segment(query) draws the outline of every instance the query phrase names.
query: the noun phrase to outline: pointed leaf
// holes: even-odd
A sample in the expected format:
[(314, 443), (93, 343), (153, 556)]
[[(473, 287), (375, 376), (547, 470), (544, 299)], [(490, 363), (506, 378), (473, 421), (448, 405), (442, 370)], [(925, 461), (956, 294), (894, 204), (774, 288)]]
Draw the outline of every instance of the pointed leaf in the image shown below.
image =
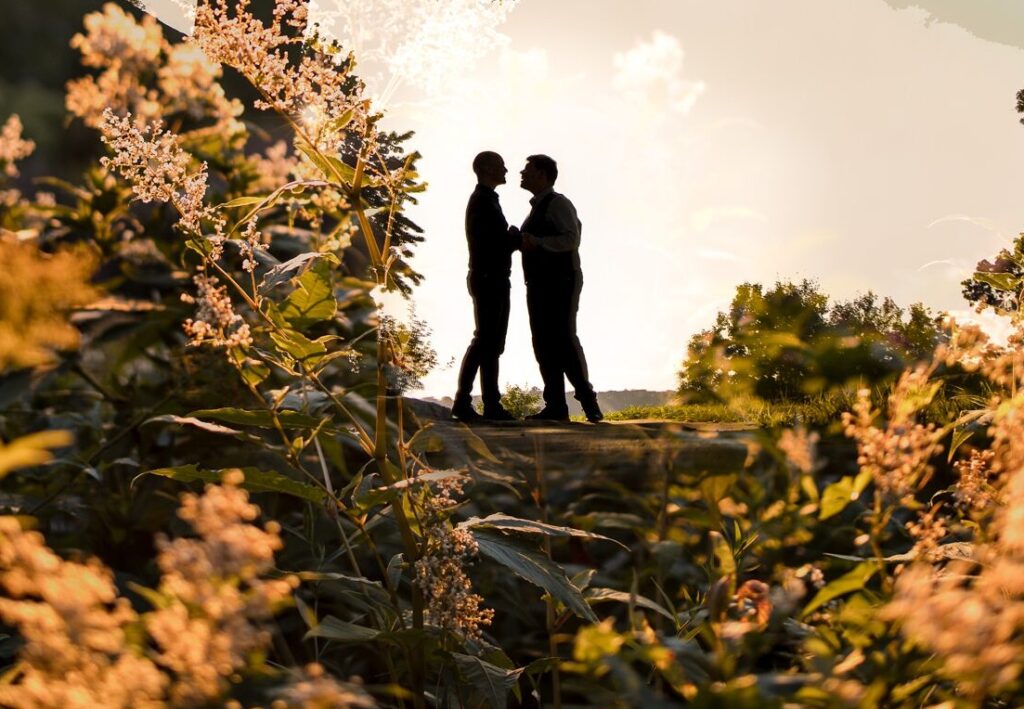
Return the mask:
[[(264, 471), (251, 467), (240, 468), (246, 478), (240, 487), (255, 492), (274, 492), (290, 495), (316, 503), (321, 504), (328, 498), (326, 492), (318, 487), (292, 479), (274, 471)], [(140, 474), (135, 479), (144, 475), (156, 475), (184, 482), (201, 481), (216, 484), (221, 482), (227, 469), (213, 470), (203, 470), (194, 465), (181, 466), (153, 469)]]
[(598, 622), (598, 618), (584, 599), (581, 593), (567, 577), (563, 569), (539, 551), (525, 548), (500, 535), (478, 530), (470, 530), (478, 544), (479, 550), (482, 555), (506, 567), (522, 578), (542, 588), (580, 617), (594, 623)]
[(333, 616), (327, 616), (307, 632), (303, 639), (315, 637), (323, 638), (340, 642), (353, 643), (359, 643), (374, 639), (380, 635), (380, 631), (341, 620)]
[(851, 571), (829, 583), (819, 591), (802, 611), (801, 617), (805, 617), (813, 611), (833, 599), (845, 594), (862, 589), (866, 584), (879, 570), (877, 563), (873, 559), (860, 564)]
[(511, 670), (503, 668), (485, 661), (478, 657), (454, 652), (452, 655), (461, 674), (485, 700), (485, 706), (495, 709), (504, 709), (507, 705), (507, 694), (516, 684), (524, 668)]
[(458, 528), (491, 528), (531, 534), (537, 534), (552, 537), (576, 537), (597, 540), (609, 541), (627, 550), (627, 546), (616, 540), (600, 535), (569, 527), (553, 525), (541, 522), (519, 518), (501, 513), (494, 513), (484, 518), (473, 517), (459, 524)]
[(295, 289), (280, 306), (280, 314), (297, 330), (303, 330), (315, 323), (333, 318), (337, 309), (337, 304), (333, 290), (330, 273), (330, 264), (322, 259), (316, 263), (299, 278)]

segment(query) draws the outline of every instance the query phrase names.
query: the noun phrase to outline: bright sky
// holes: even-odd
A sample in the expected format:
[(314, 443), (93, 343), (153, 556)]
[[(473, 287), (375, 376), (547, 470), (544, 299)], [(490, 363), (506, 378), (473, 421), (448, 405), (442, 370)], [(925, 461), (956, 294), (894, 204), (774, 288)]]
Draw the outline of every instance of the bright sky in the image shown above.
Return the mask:
[[(427, 231), (413, 263), (426, 279), (413, 297), (417, 313), (433, 329), (432, 340), (442, 362), (455, 361), (426, 378), (426, 394), (453, 395), (458, 365), (472, 332), (472, 305), (465, 288), (467, 254), (463, 225), (465, 203), (476, 182), (469, 165), (480, 149), (500, 151), (510, 168), (509, 184), (498, 189), (508, 222), (519, 225), (528, 212), (528, 194), (518, 187), (518, 172), (526, 155), (543, 151), (559, 161), (558, 189), (572, 199), (584, 224), (580, 254), (585, 278), (578, 326), (596, 389), (672, 389), (690, 335), (710, 324), (741, 281), (816, 278), (830, 295), (845, 299), (870, 289), (906, 305), (919, 300), (936, 309), (965, 310), (958, 282), (1024, 228), (1020, 197), (1024, 167), (1024, 131), (1014, 110), (1016, 91), (1024, 86), (1024, 49), (1010, 28), (1024, 26), (1024, 4), (1016, 0), (924, 0), (887, 0), (526, 0), (502, 6), (470, 0), (322, 0), (342, 10), (372, 6), (377, 17), (407, 17), (419, 7), (458, 6), (442, 23), (425, 16), (418, 32), (396, 25), (396, 34), (413, 32), (426, 44), (402, 46), (400, 37), (366, 36), (361, 69), (370, 77), (378, 67), (370, 47), (405, 56), (370, 86), (388, 97), (389, 126), (418, 133), (411, 144), (423, 154), (420, 172), (430, 187), (409, 215)], [(513, 267), (513, 307), (501, 383), (541, 385), (531, 346), (518, 256)]]

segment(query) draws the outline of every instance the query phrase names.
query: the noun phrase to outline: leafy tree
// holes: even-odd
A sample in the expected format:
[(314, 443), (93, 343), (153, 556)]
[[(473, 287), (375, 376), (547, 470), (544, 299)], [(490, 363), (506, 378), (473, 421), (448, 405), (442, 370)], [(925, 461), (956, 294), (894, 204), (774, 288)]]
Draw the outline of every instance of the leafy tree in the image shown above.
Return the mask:
[(768, 291), (759, 283), (740, 284), (728, 311), (718, 313), (714, 326), (692, 336), (681, 376), (680, 396), (689, 401), (705, 402), (750, 395), (770, 401), (798, 400), (854, 379), (876, 382), (902, 369), (908, 363), (927, 359), (942, 336), (935, 316), (922, 304), (914, 304), (906, 312), (888, 297), (880, 301), (872, 291), (853, 299), (829, 305), (828, 298), (814, 281), (804, 280), (798, 283), (778, 282)]
[(501, 399), (502, 406), (516, 418), (521, 419), (540, 411), (542, 398), (540, 390), (535, 387), (527, 388), (525, 386), (509, 385)]

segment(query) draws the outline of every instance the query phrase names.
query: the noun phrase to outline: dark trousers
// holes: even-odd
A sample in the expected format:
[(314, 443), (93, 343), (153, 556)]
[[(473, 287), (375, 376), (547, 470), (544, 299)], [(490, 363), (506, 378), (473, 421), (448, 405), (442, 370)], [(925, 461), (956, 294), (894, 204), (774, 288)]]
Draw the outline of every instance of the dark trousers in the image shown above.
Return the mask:
[(585, 404), (596, 402), (596, 395), (590, 382), (586, 359), (575, 328), (583, 277), (578, 271), (539, 278), (531, 278), (527, 283), (527, 303), (534, 351), (544, 384), (543, 396), (546, 407), (554, 412), (566, 411), (565, 378), (574, 386), (576, 399)]
[(474, 304), (475, 331), (471, 342), (465, 353), (460, 371), (456, 403), (469, 403), (475, 378), (479, 369), (482, 397), (486, 409), (499, 406), (501, 396), (498, 383), (499, 357), (504, 351), (510, 308), (510, 282), (508, 277), (501, 276), (495, 277), (470, 274), (467, 280), (468, 288)]

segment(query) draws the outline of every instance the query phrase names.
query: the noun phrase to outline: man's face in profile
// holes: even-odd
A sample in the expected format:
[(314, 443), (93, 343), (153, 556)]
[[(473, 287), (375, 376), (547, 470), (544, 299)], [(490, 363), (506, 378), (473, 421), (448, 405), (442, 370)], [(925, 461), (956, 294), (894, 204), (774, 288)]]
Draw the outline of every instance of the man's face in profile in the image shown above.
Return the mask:
[(506, 183), (506, 175), (508, 171), (503, 160), (499, 155), (487, 161), (484, 168), (485, 172), (484, 177), (490, 182), (496, 185), (501, 185)]
[(528, 162), (521, 172), (521, 187), (526, 190), (535, 193), (542, 190), (546, 185), (546, 178), (535, 165)]

